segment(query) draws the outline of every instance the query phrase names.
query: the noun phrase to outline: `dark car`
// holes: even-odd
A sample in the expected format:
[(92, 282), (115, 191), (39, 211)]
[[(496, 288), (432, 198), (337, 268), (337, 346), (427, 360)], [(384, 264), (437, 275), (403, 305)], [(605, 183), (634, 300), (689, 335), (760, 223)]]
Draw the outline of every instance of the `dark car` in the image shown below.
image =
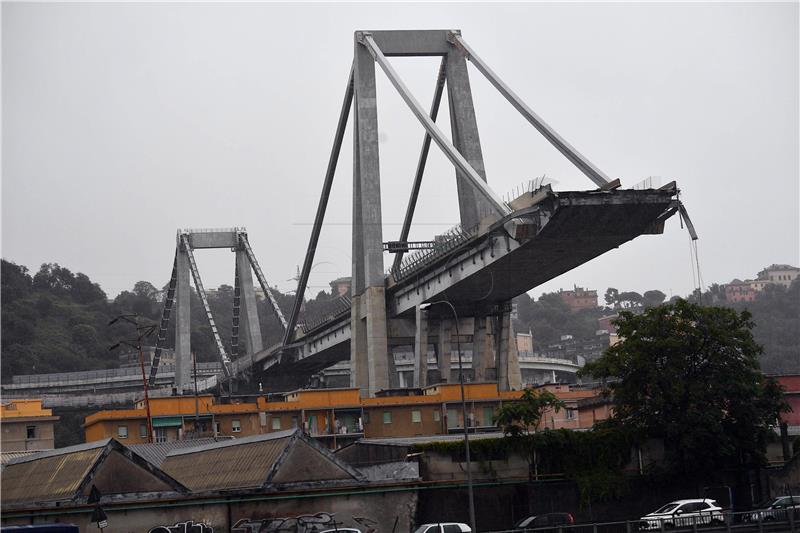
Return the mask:
[(526, 517), (514, 525), (514, 530), (529, 530), (547, 528), (551, 528), (561, 526), (568, 526), (574, 524), (574, 519), (571, 513), (564, 512), (556, 512)]
[[(744, 520), (749, 522), (770, 521), (785, 521), (791, 519), (796, 520), (800, 520), (800, 497), (791, 495), (777, 497), (758, 504), (753, 511), (743, 516)], [(794, 515), (789, 517), (789, 511)]]

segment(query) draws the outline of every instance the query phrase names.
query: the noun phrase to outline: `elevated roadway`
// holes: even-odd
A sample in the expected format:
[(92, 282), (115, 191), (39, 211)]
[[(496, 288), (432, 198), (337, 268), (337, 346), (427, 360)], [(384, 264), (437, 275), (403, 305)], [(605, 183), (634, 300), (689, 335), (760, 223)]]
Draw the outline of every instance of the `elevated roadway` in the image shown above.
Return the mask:
[[(424, 303), (439, 300), (448, 300), (464, 316), (491, 312), (503, 303), (641, 235), (662, 233), (664, 221), (678, 210), (676, 186), (672, 183), (662, 189), (555, 192), (547, 188), (529, 193), (517, 202), (520, 207), (499, 221), (459, 239), (455, 246), (406, 258), (402, 266), (387, 274), (385, 280), (387, 317), (413, 319), (415, 308)], [(345, 310), (327, 318), (301, 334), (293, 344), (287, 347), (276, 346), (253, 355), (254, 372), (261, 375), (261, 380), (275, 384), (274, 375), (299, 387), (312, 374), (350, 357), (351, 314)]]

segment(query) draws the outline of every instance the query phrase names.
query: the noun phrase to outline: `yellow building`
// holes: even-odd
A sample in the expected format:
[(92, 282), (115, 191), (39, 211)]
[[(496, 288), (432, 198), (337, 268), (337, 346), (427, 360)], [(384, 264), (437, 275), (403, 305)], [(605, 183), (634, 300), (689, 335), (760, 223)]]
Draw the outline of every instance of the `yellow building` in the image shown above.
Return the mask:
[(42, 399), (12, 399), (3, 401), (0, 405), (0, 425), (2, 429), (2, 439), (1, 444), (2, 452), (37, 450), (48, 450), (54, 448), (54, 424), (59, 420), (59, 416), (53, 416), (52, 410), (42, 408)]
[[(151, 398), (149, 402), (153, 431), (153, 442), (169, 442), (193, 437), (224, 436), (248, 436), (263, 433), (256, 403), (217, 403), (212, 395), (201, 395), (196, 398), (192, 396), (164, 397)], [(112, 410), (100, 411), (84, 418), (85, 441), (89, 442), (112, 437), (125, 444), (148, 443), (147, 412), (143, 400), (136, 403), (134, 409)]]
[[(299, 427), (331, 448), (336, 449), (359, 438), (402, 437), (424, 436), (463, 432), (464, 423), (459, 384), (439, 384), (422, 389), (421, 394), (388, 395), (374, 398), (361, 398), (358, 389), (324, 389), (295, 391), (282, 396), (277, 401), (257, 396), (254, 402), (222, 403), (210, 395), (175, 397), (155, 398), (150, 400), (155, 442), (166, 442), (194, 437), (225, 436), (240, 437), (285, 430)], [(129, 444), (147, 442), (147, 428), (144, 402), (138, 402), (135, 409), (101, 411), (86, 417), (84, 427), (87, 442), (112, 437)], [(465, 385), (469, 426), (479, 431), (496, 431), (496, 414), (503, 403), (519, 399), (520, 391), (499, 392), (496, 383), (470, 383)], [(551, 428), (577, 428), (582, 426), (578, 419), (577, 400), (595, 396), (595, 391), (572, 390), (566, 385), (547, 385), (547, 389), (566, 402), (567, 409), (545, 415), (542, 425)]]

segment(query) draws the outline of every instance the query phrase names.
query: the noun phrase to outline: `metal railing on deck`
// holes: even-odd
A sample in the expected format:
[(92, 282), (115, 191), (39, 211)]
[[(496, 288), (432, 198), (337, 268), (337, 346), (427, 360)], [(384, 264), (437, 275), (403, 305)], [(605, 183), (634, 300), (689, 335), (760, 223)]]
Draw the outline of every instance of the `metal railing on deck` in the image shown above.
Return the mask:
[(307, 315), (301, 326), (304, 333), (310, 331), (327, 322), (340, 317), (345, 314), (349, 314), (352, 303), (351, 298), (347, 296), (342, 296), (337, 299), (322, 305), (322, 309), (315, 313)]
[(442, 235), (436, 237), (434, 247), (430, 249), (422, 250), (416, 252), (405, 256), (401, 264), (396, 268), (390, 269), (390, 273), (396, 282), (408, 277), (422, 270), (439, 259), (451, 252), (463, 244), (477, 236), (479, 227), (477, 226), (467, 229), (457, 226)]

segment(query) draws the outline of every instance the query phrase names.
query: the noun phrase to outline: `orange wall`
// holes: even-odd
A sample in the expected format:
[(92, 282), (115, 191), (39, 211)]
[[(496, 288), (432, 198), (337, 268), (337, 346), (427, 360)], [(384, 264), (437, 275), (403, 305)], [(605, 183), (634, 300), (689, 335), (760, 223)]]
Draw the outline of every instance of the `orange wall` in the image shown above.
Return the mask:
[[(425, 388), (423, 395), (368, 398), (361, 398), (359, 389), (331, 389), (300, 391), (287, 395), (286, 401), (269, 401), (261, 396), (253, 403), (215, 404), (212, 395), (199, 396), (200, 415), (213, 415), (222, 435), (243, 436), (288, 429), (299, 426), (315, 417), (315, 428), (309, 428), (313, 433), (330, 434), (336, 429), (332, 410), (352, 410), (348, 413), (335, 414), (337, 418), (363, 416), (364, 433), (368, 437), (411, 436), (447, 433), (447, 414), (455, 412), (456, 421), (450, 421), (451, 426), (463, 427), (463, 417), (460, 404), (461, 393), (459, 384), (439, 384)], [(128, 443), (145, 441), (139, 437), (139, 424), (146, 420), (146, 411), (141, 409), (99, 411), (85, 418), (86, 441), (118, 436), (118, 425), (128, 425)], [(465, 397), (475, 425), (491, 426), (503, 401), (512, 401), (521, 397), (522, 391), (499, 391), (496, 383), (465, 383)], [(564, 410), (546, 413), (542, 426), (557, 428), (565, 427), (570, 428), (584, 427), (576, 410), (576, 400), (596, 396), (595, 391), (571, 390), (565, 385), (551, 385), (543, 388), (552, 392), (573, 409), (571, 419)], [(150, 399), (150, 407), (152, 416), (192, 416), (195, 412), (195, 397), (167, 397)], [(241, 431), (233, 432), (233, 420), (239, 420)], [(390, 413), (391, 423), (384, 423), (384, 413)], [(487, 415), (490, 407), (493, 414)]]
[(52, 409), (42, 409), (42, 399), (14, 399), (3, 402), (0, 406), (0, 418), (25, 417), (48, 416), (52, 416)]

